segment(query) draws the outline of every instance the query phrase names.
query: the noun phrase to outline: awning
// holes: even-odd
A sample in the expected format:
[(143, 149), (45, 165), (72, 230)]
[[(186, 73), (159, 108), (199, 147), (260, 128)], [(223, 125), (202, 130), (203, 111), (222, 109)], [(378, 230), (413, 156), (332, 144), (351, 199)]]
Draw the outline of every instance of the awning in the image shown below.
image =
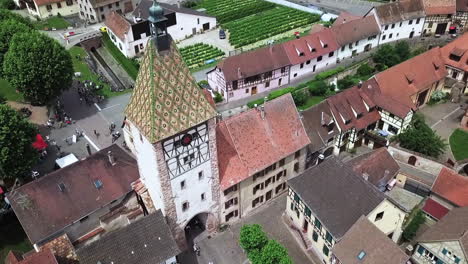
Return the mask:
[(40, 134), (37, 134), (36, 136), (36, 140), (32, 145), (35, 149), (39, 151), (43, 150), (48, 146), (46, 142), (44, 140)]
[(424, 206), (422, 210), (429, 215), (438, 220), (439, 220), (449, 212), (449, 209), (448, 209), (430, 198), (429, 197), (426, 201)]

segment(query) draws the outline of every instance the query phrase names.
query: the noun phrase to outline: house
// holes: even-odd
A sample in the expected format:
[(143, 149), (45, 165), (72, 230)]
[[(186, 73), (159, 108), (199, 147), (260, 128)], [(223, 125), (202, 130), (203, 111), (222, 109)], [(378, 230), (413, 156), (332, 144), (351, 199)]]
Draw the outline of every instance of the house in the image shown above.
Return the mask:
[(460, 207), (452, 210), (439, 221), (432, 226), (416, 239), (417, 244), (411, 259), (415, 264), (442, 263), (457, 263), (455, 264), (467, 263), (468, 258), (467, 254), (468, 250), (468, 207)]
[(468, 1), (466, 0), (456, 0), (456, 14), (454, 17), (454, 24), (460, 27), (460, 30), (464, 30), (468, 25)]
[(16, 251), (10, 251), (7, 256), (5, 260), (5, 264), (60, 264), (57, 260), (53, 253), (50, 249), (46, 249), (38, 252), (32, 252), (24, 255)]
[[(31, 243), (37, 248), (66, 233), (67, 239), (75, 244), (82, 244), (97, 238), (104, 233), (114, 229), (142, 215), (143, 211), (132, 188), (131, 183), (138, 180), (139, 175), (135, 160), (115, 144), (91, 155), (85, 159), (49, 174), (22, 186), (9, 193), (8, 198), (14, 211)], [(121, 212), (120, 217), (116, 217), (115, 212)]]
[(464, 34), (459, 37), (453, 41), (447, 44), (440, 49), (442, 58), (446, 67), (447, 73), (447, 77), (455, 81), (462, 82), (463, 84), (463, 88), (460, 92), (464, 94), (468, 93), (467, 85), (468, 73), (468, 53), (465, 51), (468, 51), (468, 34)]
[(137, 0), (78, 0), (78, 2), (80, 9), (79, 15), (80, 19), (84, 20), (88, 23), (97, 23), (105, 21), (107, 16), (112, 12), (116, 12), (120, 14), (126, 14), (133, 11), (137, 4)]
[(134, 57), (143, 53), (149, 37), (150, 35), (150, 29), (147, 21), (137, 20), (128, 20), (122, 15), (112, 10), (107, 16), (105, 23), (107, 27), (109, 37), (114, 44), (126, 57), (130, 58)]
[(217, 142), (220, 182), (221, 222), (227, 222), (241, 218), (268, 201), (284, 192), (286, 188), (286, 180), (294, 177), (303, 171), (305, 166), (306, 148), (310, 141), (305, 131), (291, 95), (288, 94), (267, 102), (263, 105), (222, 121), (217, 126)]
[(343, 237), (332, 249), (332, 260), (336, 264), (353, 264), (357, 263), (362, 264), (406, 264), (410, 257), (403, 252), (399, 247), (364, 216), (361, 216), (351, 228), (346, 233)]
[(273, 45), (266, 47), (229, 57), (223, 60), (212, 70), (207, 73), (207, 80), (211, 88), (221, 94), (226, 102), (229, 102), (248, 97), (252, 95), (273, 89), (290, 83), (290, 63), (283, 45)]
[(405, 214), (402, 210), (391, 202), (376, 188), (352, 170), (350, 166), (345, 164), (336, 157), (332, 156), (316, 166), (308, 169), (301, 174), (288, 181), (289, 188), (287, 200), (286, 215), (296, 229), (301, 230), (301, 234), (309, 250), (313, 250), (325, 264), (332, 263), (333, 247), (339, 243), (360, 217), (364, 216), (386, 236), (397, 242), (401, 234), (401, 229)]
[(447, 74), (441, 55), (440, 48), (436, 47), (428, 51), (377, 74), (375, 78), (380, 88), (382, 94), (395, 100), (400, 102), (415, 111), (426, 104), (429, 100), (433, 92), (438, 90), (442, 90), (444, 86), (444, 80)]
[(115, 231), (109, 232), (96, 241), (78, 249), (77, 254), (81, 264), (112, 263), (141, 264), (154, 263), (174, 264), (178, 263), (176, 257), (181, 251), (177, 246), (173, 238), (169, 227), (162, 213), (159, 210), (154, 213), (143, 217), (124, 227)]
[(365, 16), (375, 16), (380, 27), (381, 35), (380, 33), (379, 45), (398, 40), (416, 37), (422, 35), (425, 18), (424, 7), (421, 0), (402, 0), (373, 7)]
[(27, 9), (30, 14), (37, 17), (41, 19), (46, 19), (52, 16), (67, 16), (76, 14), (79, 12), (79, 8), (78, 4), (76, 0), (31, 0), (29, 1), (24, 1), (25, 5)]
[(424, 6), (424, 10), (426, 15), (423, 30), (423, 36), (437, 34), (441, 35), (447, 33), (452, 24), (454, 17), (456, 13), (456, 0), (422, 0)]
[[(167, 29), (173, 40), (177, 42), (196, 34), (202, 33), (216, 28), (217, 24), (216, 17), (207, 14), (193, 9), (182, 7), (179, 2), (177, 5), (172, 5), (164, 3), (159, 3), (163, 10), (166, 17), (173, 22), (167, 25)], [(148, 11), (154, 1), (151, 0), (142, 0), (136, 8), (132, 15), (133, 18), (139, 18), (145, 21), (148, 20), (149, 15)]]
[(337, 60), (342, 60), (370, 50), (373, 48), (377, 47), (379, 40), (380, 28), (374, 16), (361, 17), (357, 18), (348, 18), (347, 13), (339, 15), (344, 17), (335, 21), (332, 26), (331, 29), (340, 47)]
[(310, 144), (307, 148), (306, 168), (317, 165), (323, 159), (333, 154), (334, 144), (335, 137), (339, 132), (329, 107), (326, 101), (323, 101), (318, 104), (302, 112), (302, 121), (306, 132), (310, 140)]

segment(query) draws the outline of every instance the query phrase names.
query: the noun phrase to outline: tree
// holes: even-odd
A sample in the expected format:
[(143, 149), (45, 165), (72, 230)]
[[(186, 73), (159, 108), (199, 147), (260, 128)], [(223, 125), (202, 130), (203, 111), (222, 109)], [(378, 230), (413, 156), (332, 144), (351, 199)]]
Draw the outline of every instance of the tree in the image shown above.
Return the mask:
[(14, 179), (25, 175), (37, 161), (38, 157), (38, 152), (31, 146), (37, 133), (37, 129), (17, 112), (7, 105), (0, 105), (0, 166), (3, 171), (0, 175), (0, 179)]
[(362, 77), (367, 77), (371, 75), (374, 71), (374, 69), (367, 63), (363, 63), (357, 70), (357, 75), (361, 76)]
[(402, 62), (410, 58), (411, 56), (411, 52), (409, 44), (405, 41), (401, 41), (397, 42), (394, 49), (395, 49), (395, 53), (397, 54), (399, 58), (399, 62)]
[(55, 98), (60, 95), (61, 91), (70, 87), (72, 82), (73, 70), (72, 60), (70, 54), (58, 42), (38, 32), (14, 34), (10, 46), (4, 58), (3, 71), (4, 75), (12, 86), (24, 94), (25, 98), (31, 101), (31, 103), (42, 105)]
[(261, 226), (257, 224), (252, 224), (254, 225), (243, 225), (240, 231), (240, 237), (239, 241), (240, 245), (247, 253), (251, 252), (255, 250), (260, 250), (267, 244), (268, 240), (268, 238), (264, 232)]
[(14, 4), (13, 0), (0, 0), (0, 9), (14, 9), (15, 7), (15, 2)]
[(404, 229), (402, 234), (404, 239), (408, 241), (411, 241), (415, 236), (419, 228), (425, 221), (425, 217), (423, 213), (420, 209), (416, 209), (418, 210), (414, 215), (414, 216), (409, 223)]
[(292, 96), (294, 101), (296, 105), (296, 106), (300, 106), (304, 105), (307, 101), (308, 96), (307, 95), (305, 91), (300, 90), (292, 93)]
[(352, 77), (352, 76), (349, 75), (345, 77), (344, 78), (337, 81), (337, 85), (339, 90), (344, 90), (349, 88), (356, 84)]
[(286, 249), (280, 244), (277, 241), (273, 240), (269, 240), (267, 244), (264, 246), (262, 250), (259, 258), (260, 262), (254, 263), (256, 262), (252, 262), (252, 264), (292, 264), (292, 262), (290, 258)]
[(0, 21), (6, 20), (9, 19), (13, 19), (20, 23), (22, 23), (30, 27), (31, 28), (33, 27), (31, 22), (29, 18), (26, 18), (21, 16), (6, 9), (1, 9), (0, 7)]
[(309, 93), (314, 96), (323, 96), (327, 94), (328, 92), (333, 90), (334, 89), (333, 85), (330, 85), (326, 83), (327, 82), (320, 80), (322, 81), (316, 81), (310, 84), (309, 89)]
[(401, 146), (407, 149), (421, 153), (429, 156), (436, 157), (443, 153), (446, 147), (445, 141), (433, 130), (426, 124), (423, 117), (417, 114), (415, 114), (411, 123), (405, 131), (398, 135), (396, 139), (398, 140)]
[[(15, 34), (20, 33), (28, 32), (31, 30), (30, 27), (11, 18), (10, 18), (0, 22), (0, 66), (3, 65), (3, 61), (5, 53), (8, 51), (9, 45), (12, 38)], [(1, 66), (0, 68), (0, 76), (2, 71)]]
[(373, 56), (373, 60), (378, 70), (381, 71), (393, 66), (399, 63), (399, 57), (395, 52), (395, 51), (394, 47), (389, 44), (385, 44), (380, 46), (374, 54)]

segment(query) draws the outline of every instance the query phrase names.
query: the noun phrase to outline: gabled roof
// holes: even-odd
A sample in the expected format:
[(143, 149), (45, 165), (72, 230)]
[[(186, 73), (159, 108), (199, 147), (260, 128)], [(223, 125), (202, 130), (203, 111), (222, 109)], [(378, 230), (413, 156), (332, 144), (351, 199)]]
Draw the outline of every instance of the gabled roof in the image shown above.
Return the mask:
[[(332, 250), (333, 254), (337, 257), (340, 263), (349, 264), (406, 264), (410, 257), (403, 252), (398, 246), (364, 216), (361, 216), (351, 228), (336, 245), (335, 244)], [(361, 253), (362, 259), (357, 258)]]
[(20, 253), (12, 251), (10, 251), (6, 258), (5, 263), (6, 264), (58, 264), (57, 260), (54, 255), (50, 249), (46, 249), (39, 252), (33, 252), (24, 256)]
[(423, 4), (421, 0), (403, 0), (381, 5), (374, 7), (379, 20), (381, 24), (385, 25), (399, 22), (401, 21), (424, 17), (425, 16), (424, 12), (424, 8)]
[(468, 206), (468, 177), (458, 174), (454, 171), (443, 167), (440, 172), (432, 188), (432, 192), (433, 192), (456, 205), (460, 207)]
[(438, 220), (442, 219), (449, 211), (449, 209), (448, 209), (439, 203), (430, 198), (428, 198), (425, 202), (424, 206), (422, 209), (423, 211), (434, 218)]
[(171, 40), (170, 49), (167, 53), (161, 55), (157, 50), (153, 41), (149, 40), (140, 68), (134, 89), (129, 103), (125, 111), (127, 117), (151, 143), (155, 143), (192, 127), (216, 116), (216, 111), (206, 98), (202, 90), (198, 85), (183, 60), (175, 44)]
[(339, 25), (345, 23), (361, 18), (361, 16), (359, 16), (352, 14), (348, 12), (341, 12), (332, 25), (333, 26)]
[(385, 199), (383, 194), (360, 176), (353, 172), (349, 165), (345, 164), (333, 155), (317, 166), (304, 171), (303, 173), (288, 181), (289, 186), (298, 194), (301, 199), (310, 209), (332, 235), (335, 239), (339, 240), (363, 214), (366, 216), (380, 204)]
[[(139, 178), (138, 168), (134, 159), (116, 145), (111, 146), (95, 153), (85, 159), (49, 174), (20, 187), (7, 195), (12, 207), (28, 237), (32, 243), (37, 243), (60, 231), (65, 227), (90, 214), (94, 211), (131, 192), (131, 183)], [(115, 161), (115, 165), (110, 164), (107, 152), (111, 151)], [(102, 186), (96, 188), (98, 179)]]
[(230, 82), (264, 73), (290, 65), (289, 60), (282, 44), (265, 47), (255, 50), (228, 57), (219, 63), (217, 67), (221, 69), (224, 75), (226, 82)]
[(121, 40), (124, 41), (125, 37), (125, 36), (129, 31), (131, 29), (131, 25), (129, 21), (128, 21), (121, 15), (114, 11), (111, 11), (107, 16), (105, 21), (105, 25)]
[(464, 71), (468, 71), (468, 33), (465, 33), (453, 41), (450, 42), (440, 49), (442, 57), (445, 63), (446, 64), (452, 67), (454, 67)]
[(432, 15), (456, 14), (456, 0), (422, 0), (424, 7), (425, 13), (427, 16)]
[(453, 209), (439, 221), (434, 225), (424, 232), (421, 236), (416, 239), (418, 243), (433, 242), (458, 241), (463, 249), (465, 253), (468, 252), (468, 207), (461, 207), (459, 208), (455, 208)]
[[(326, 101), (322, 101), (322, 102), (302, 112), (302, 120), (306, 131), (311, 142), (309, 146), (311, 151), (314, 152), (320, 149), (325, 146), (329, 139), (333, 138), (338, 132), (338, 129), (335, 124), (330, 110)], [(332, 129), (329, 133), (328, 126), (332, 126)]]
[(375, 78), (380, 88), (382, 94), (390, 97), (416, 110), (416, 104), (412, 101), (410, 97), (429, 88), (435, 82), (444, 80), (447, 74), (441, 55), (440, 48), (436, 47), (428, 51), (377, 74)]
[(373, 151), (359, 156), (347, 162), (352, 166), (352, 168), (355, 172), (365, 178), (367, 177), (367, 180), (375, 186), (380, 189), (385, 188), (388, 182), (398, 174), (400, 168), (398, 164), (389, 153), (386, 148), (380, 148)]
[(380, 34), (380, 28), (376, 21), (375, 16), (368, 16), (366, 17), (360, 18), (349, 21), (339, 24), (335, 22), (331, 28), (331, 32), (332, 31), (339, 45), (342, 46), (362, 40), (369, 38), (367, 37), (375, 36)]
[[(375, 107), (376, 105), (366, 93), (361, 88), (368, 84), (365, 81), (360, 88), (356, 86), (345, 90), (331, 97), (326, 100), (330, 108), (339, 127), (344, 131), (353, 128), (360, 130), (380, 120), (380, 115)], [(373, 108), (372, 112), (366, 109), (366, 104), (369, 108)], [(358, 119), (357, 115), (363, 115)]]
[(290, 65), (296, 65), (318, 57), (324, 55), (328, 56), (329, 53), (338, 50), (339, 46), (335, 38), (330, 29), (326, 28), (322, 30), (303, 37), (286, 42), (282, 44), (287, 55), (289, 59)]
[(81, 248), (77, 252), (81, 264), (112, 263), (139, 264), (165, 263), (165, 261), (177, 255), (181, 252), (177, 246), (172, 236), (170, 229), (163, 216), (160, 210), (154, 213), (144, 217), (120, 229), (111, 232), (105, 235), (98, 240)]
[(264, 118), (262, 118), (261, 110), (257, 109), (253, 109), (227, 119), (219, 123), (217, 127), (217, 142), (218, 158), (221, 189), (224, 190), (242, 181), (255, 173), (292, 154), (308, 145), (310, 141), (305, 131), (300, 119), (291, 95), (287, 94), (273, 100), (269, 101), (264, 104)]

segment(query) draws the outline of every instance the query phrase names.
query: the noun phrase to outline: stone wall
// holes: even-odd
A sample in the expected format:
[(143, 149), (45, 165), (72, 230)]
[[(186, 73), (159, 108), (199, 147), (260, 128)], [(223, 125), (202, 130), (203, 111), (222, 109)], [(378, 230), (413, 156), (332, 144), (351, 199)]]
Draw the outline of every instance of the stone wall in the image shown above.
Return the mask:
[[(390, 145), (388, 148), (389, 153), (393, 156), (394, 159), (399, 161), (413, 166), (429, 173), (436, 175), (438, 175), (441, 169), (446, 166), (438, 161), (432, 158), (419, 153), (404, 149), (395, 145)], [(414, 165), (413, 161), (414, 159)]]

